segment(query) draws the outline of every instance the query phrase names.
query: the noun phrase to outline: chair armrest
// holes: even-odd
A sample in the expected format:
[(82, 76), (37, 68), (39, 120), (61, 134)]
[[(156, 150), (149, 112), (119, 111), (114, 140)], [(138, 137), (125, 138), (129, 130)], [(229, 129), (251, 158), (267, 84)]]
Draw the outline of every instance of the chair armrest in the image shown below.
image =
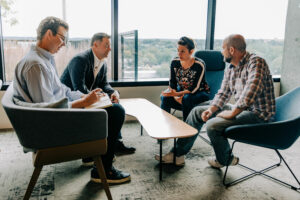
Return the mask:
[(226, 129), (224, 133), (224, 136), (231, 139), (236, 140), (236, 141), (258, 146), (275, 149), (280, 149), (282, 150), (288, 148), (296, 141), (299, 136), (300, 128), (300, 118), (297, 119), (286, 121), (275, 122), (259, 124), (239, 125), (232, 126)]
[(13, 109), (9, 116), (11, 122), (22, 145), (27, 148), (34, 149), (40, 149), (74, 144), (107, 138), (107, 114), (105, 110), (101, 109), (65, 109), (29, 108), (19, 107)]

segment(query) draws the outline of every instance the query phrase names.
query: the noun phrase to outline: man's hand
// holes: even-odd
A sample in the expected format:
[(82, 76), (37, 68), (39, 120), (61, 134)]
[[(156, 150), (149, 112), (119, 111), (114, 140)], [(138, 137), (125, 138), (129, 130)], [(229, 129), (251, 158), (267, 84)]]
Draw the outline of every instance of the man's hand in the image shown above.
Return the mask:
[(201, 117), (204, 122), (206, 122), (212, 115), (213, 114), (211, 110), (209, 109), (205, 110), (203, 113), (202, 111)]
[(221, 117), (222, 118), (227, 119), (229, 120), (234, 118), (244, 110), (244, 109), (239, 108), (235, 108), (232, 110), (227, 110), (223, 111), (217, 115), (217, 117)]
[(101, 96), (105, 95), (104, 94), (100, 92), (103, 91), (99, 88), (97, 89), (96, 89), (87, 94), (81, 96), (81, 98), (72, 102), (71, 107), (74, 108), (84, 108), (100, 100)]
[(219, 117), (226, 119), (232, 119), (236, 116), (232, 114), (234, 113), (230, 110), (227, 110), (223, 111), (216, 116)]
[(114, 93), (112, 94), (111, 95), (111, 99), (112, 103), (119, 103), (119, 99), (117, 95)]
[(202, 111), (201, 117), (204, 122), (206, 122), (212, 115), (212, 114), (216, 112), (219, 108), (215, 106), (210, 106), (208, 109), (203, 112)]
[(83, 102), (84, 100), (85, 107), (90, 105), (100, 100), (100, 98), (104, 95), (100, 92), (103, 91), (99, 88), (98, 88), (94, 90), (89, 93), (83, 97)]

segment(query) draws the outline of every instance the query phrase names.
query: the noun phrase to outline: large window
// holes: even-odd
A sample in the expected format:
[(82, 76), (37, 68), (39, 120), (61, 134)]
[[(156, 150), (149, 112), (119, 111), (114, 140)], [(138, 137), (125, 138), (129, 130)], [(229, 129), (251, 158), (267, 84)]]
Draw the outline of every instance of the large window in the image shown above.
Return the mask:
[(267, 62), (271, 70), (273, 75), (279, 75), (281, 68), (283, 52), (284, 38), (285, 26), (288, 0), (242, 0), (244, 1), (236, 0), (218, 0), (217, 2), (215, 32), (215, 42), (214, 49), (221, 50), (222, 40), (227, 36), (233, 33), (241, 33), (246, 39), (248, 51), (253, 52), (266, 59)]
[[(2, 19), (3, 41), (4, 52), (5, 72), (6, 81), (12, 81), (15, 67), (17, 63), (29, 50), (30, 46), (36, 43), (36, 30), (41, 20), (48, 16), (55, 16), (66, 20), (69, 25), (69, 44), (58, 52), (55, 56), (55, 60), (59, 75), (61, 74), (72, 57), (78, 53), (89, 48), (90, 44), (90, 39), (95, 32), (105, 32), (110, 34), (111, 28), (111, 6), (110, 1), (88, 0), (53, 0), (49, 1), (43, 0), (13, 0), (10, 7), (13, 12), (8, 16), (5, 17), (2, 10)], [(9, 17), (16, 18), (17, 23), (12, 25)], [(110, 68), (110, 58), (108, 58), (108, 63)], [(110, 79), (110, 69), (109, 70), (108, 69)]]
[[(54, 16), (65, 19), (70, 24), (69, 37), (69, 45), (58, 52), (55, 57), (59, 75), (63, 71), (67, 64), (74, 55), (89, 48), (90, 39), (95, 32), (104, 32), (111, 34), (111, 3), (116, 1), (119, 9), (113, 9), (119, 18), (114, 20), (118, 26), (118, 62), (114, 64), (114, 73), (118, 71), (118, 81), (145, 81), (167, 80), (169, 76), (169, 68), (170, 62), (177, 54), (177, 41), (182, 36), (188, 36), (196, 40), (197, 50), (205, 49), (205, 41), (215, 37), (214, 44), (214, 49), (221, 50), (222, 39), (230, 34), (239, 33), (245, 36), (248, 45), (247, 50), (258, 54), (267, 60), (273, 75), (279, 75), (282, 61), (285, 24), (288, 0), (243, 0), (220, 0), (216, 1), (210, 0), (118, 0), (54, 0), (50, 1), (42, 0), (4, 0), (0, 2), (13, 2), (10, 6), (11, 10), (10, 14), (17, 20), (17, 24), (11, 24), (8, 16), (2, 12), (3, 47), (6, 81), (12, 80), (14, 69), (18, 61), (28, 52), (30, 45), (35, 44), (36, 29), (40, 21), (47, 16)], [(111, 58), (109, 54), (108, 60), (108, 80), (112, 79), (111, 74)], [(213, 30), (206, 32), (208, 14), (212, 17), (208, 21)], [(208, 11), (208, 1), (212, 6), (217, 2), (216, 13), (213, 8)], [(215, 13), (216, 25), (213, 33), (214, 17)], [(206, 38), (206, 33), (211, 37)]]
[[(149, 1), (133, 0), (119, 0), (119, 31), (121, 36), (125, 33), (124, 37), (120, 38), (120, 42), (121, 52), (119, 58), (119, 75), (120, 79), (134, 80), (165, 79), (169, 77), (169, 70), (170, 62), (177, 54), (177, 41), (182, 36), (189, 36), (196, 40), (197, 45), (197, 49), (204, 49), (206, 33), (207, 0), (189, 0), (185, 1), (179, 0), (153, 0)], [(137, 47), (135, 45), (135, 39), (139, 39)], [(128, 35), (128, 33), (132, 32), (132, 35)], [(137, 34), (133, 34), (135, 30)], [(138, 55), (136, 59), (136, 52)]]

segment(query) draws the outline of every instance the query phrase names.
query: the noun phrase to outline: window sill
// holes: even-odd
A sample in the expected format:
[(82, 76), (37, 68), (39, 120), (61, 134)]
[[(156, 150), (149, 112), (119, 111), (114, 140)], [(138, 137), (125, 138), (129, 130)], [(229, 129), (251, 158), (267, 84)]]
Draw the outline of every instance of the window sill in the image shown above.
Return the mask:
[[(165, 78), (161, 78), (163, 79), (147, 79), (135, 81), (134, 79), (130, 80), (130, 79), (115, 81), (109, 81), (112, 87), (129, 87), (148, 86), (165, 86), (169, 85), (169, 79)], [(4, 82), (2, 86), (1, 91), (5, 91), (11, 83), (12, 82)], [(281, 76), (279, 75), (274, 75), (273, 78), (273, 83), (280, 82), (280, 80)]]
[(111, 81), (109, 82), (112, 87), (129, 87), (146, 86), (165, 86), (169, 85), (169, 79), (167, 78), (161, 78), (159, 79), (141, 79), (137, 80), (131, 79), (127, 79), (115, 81)]

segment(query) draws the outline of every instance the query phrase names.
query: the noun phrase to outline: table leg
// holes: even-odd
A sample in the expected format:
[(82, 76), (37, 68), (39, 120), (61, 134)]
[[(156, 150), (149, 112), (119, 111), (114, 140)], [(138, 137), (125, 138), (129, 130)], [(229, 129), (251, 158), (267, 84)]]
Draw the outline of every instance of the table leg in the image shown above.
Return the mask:
[(161, 182), (162, 178), (162, 140), (159, 140), (160, 146), (160, 166), (159, 179)]
[(174, 150), (173, 154), (174, 152), (173, 160), (173, 164), (177, 165), (176, 164), (176, 138), (174, 138)]

